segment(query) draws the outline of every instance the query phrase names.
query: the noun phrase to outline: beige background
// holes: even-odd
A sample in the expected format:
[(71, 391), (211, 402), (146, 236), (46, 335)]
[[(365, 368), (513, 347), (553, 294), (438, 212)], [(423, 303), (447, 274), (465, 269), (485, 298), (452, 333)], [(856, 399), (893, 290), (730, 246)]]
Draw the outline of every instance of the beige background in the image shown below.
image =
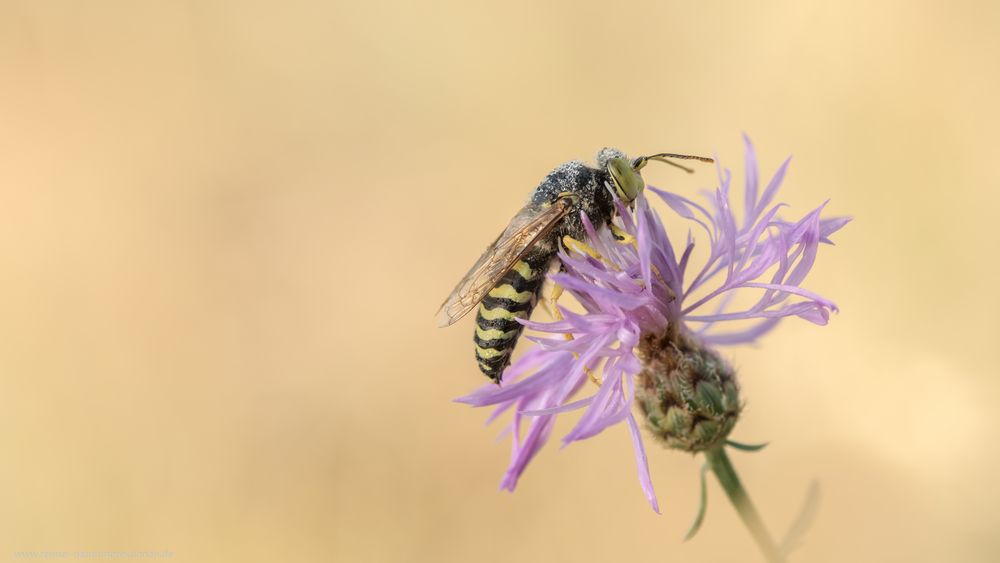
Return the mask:
[[(789, 527), (813, 478), (821, 482), (824, 500), (796, 561), (992, 561), (999, 556), (998, 424), (996, 249), (1000, 10), (995, 2), (676, 3), (116, 1), (0, 2), (0, 559), (22, 550), (172, 550), (176, 561), (758, 561), (758, 553), (714, 482), (702, 534), (688, 544), (679, 541), (696, 510), (698, 460), (651, 447), (650, 463), (664, 514), (652, 515), (639, 492), (625, 428), (538, 457), (513, 496), (496, 490), (509, 451), (483, 413), (449, 401), (482, 383), (471, 356), (471, 320), (438, 331), (431, 316), (449, 289), (551, 166), (610, 144), (634, 153), (670, 150), (715, 153), (739, 170), (741, 131), (753, 135), (768, 173), (789, 153), (796, 155), (783, 197), (797, 214), (831, 197), (830, 212), (857, 217), (822, 254), (808, 286), (837, 300), (843, 311), (825, 328), (788, 321), (758, 347), (727, 352), (741, 371), (748, 408), (733, 437), (772, 444), (760, 455), (734, 454), (737, 465), (776, 536)], [(689, 194), (713, 182), (711, 170), (689, 177), (663, 167), (648, 169), (649, 182)]]

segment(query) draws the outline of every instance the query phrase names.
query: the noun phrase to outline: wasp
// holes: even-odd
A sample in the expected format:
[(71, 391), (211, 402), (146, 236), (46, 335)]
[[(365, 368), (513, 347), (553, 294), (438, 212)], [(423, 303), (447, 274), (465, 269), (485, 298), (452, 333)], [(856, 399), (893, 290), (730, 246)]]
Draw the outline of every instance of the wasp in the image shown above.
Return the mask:
[(536, 304), (546, 274), (557, 265), (559, 241), (566, 237), (583, 241), (587, 236), (580, 213), (585, 213), (596, 229), (611, 224), (616, 214), (615, 197), (630, 207), (646, 185), (639, 171), (650, 161), (664, 162), (689, 172), (694, 171), (669, 159), (688, 159), (713, 163), (711, 158), (671, 153), (659, 153), (630, 160), (621, 150), (603, 147), (596, 155), (596, 168), (579, 161), (566, 162), (552, 170), (533, 191), (527, 203), (460, 281), (437, 312), (438, 326), (451, 325), (478, 306), (474, 338), (476, 358), (481, 371), (495, 383), (499, 383), (523, 328), (517, 319), (528, 319)]

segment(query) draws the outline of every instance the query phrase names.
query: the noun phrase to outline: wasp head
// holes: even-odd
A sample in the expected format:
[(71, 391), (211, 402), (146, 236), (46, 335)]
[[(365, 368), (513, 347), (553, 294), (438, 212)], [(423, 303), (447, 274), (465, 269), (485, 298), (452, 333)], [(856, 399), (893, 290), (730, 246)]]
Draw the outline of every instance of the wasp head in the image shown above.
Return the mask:
[(624, 203), (629, 204), (635, 200), (644, 187), (644, 181), (634, 164), (629, 161), (625, 154), (614, 148), (605, 148), (598, 152), (597, 159), (598, 166), (605, 169), (608, 173), (618, 196)]
[(669, 153), (660, 153), (639, 157), (629, 161), (625, 154), (615, 148), (602, 148), (597, 155), (597, 162), (599, 167), (607, 170), (618, 196), (625, 204), (632, 204), (646, 185), (639, 171), (650, 161), (662, 162), (681, 169), (689, 173), (695, 172), (690, 168), (679, 164), (670, 159), (693, 160), (708, 163), (715, 162), (711, 158), (692, 155)]

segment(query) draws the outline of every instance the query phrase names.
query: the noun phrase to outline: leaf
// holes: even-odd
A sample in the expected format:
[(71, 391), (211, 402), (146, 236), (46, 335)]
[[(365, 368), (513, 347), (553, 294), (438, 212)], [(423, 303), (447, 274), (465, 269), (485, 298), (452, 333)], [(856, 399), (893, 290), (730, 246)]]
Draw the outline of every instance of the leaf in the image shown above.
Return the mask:
[(703, 522), (707, 506), (707, 491), (706, 476), (710, 466), (706, 464), (701, 467), (700, 474), (700, 484), (701, 488), (700, 495), (700, 505), (696, 517), (684, 538), (684, 542), (693, 538), (699, 530)]
[(727, 445), (736, 449), (749, 452), (753, 452), (760, 451), (770, 443), (768, 442), (757, 444), (745, 444), (731, 440), (726, 440)]
[(820, 500), (820, 486), (818, 481), (814, 480), (811, 483), (799, 514), (792, 524), (781, 543), (779, 548), (782, 554), (787, 555), (801, 544), (801, 540), (812, 524), (817, 514)]

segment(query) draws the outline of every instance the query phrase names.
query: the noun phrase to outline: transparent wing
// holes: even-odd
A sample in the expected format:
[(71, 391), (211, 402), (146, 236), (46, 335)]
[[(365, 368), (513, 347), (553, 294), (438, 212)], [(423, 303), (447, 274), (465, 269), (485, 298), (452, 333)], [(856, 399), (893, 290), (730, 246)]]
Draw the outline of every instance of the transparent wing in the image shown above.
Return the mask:
[(502, 234), (488, 248), (466, 275), (461, 280), (438, 310), (437, 319), (439, 327), (451, 325), (477, 306), (486, 295), (524, 254), (532, 247), (534, 243), (552, 230), (555, 226), (571, 210), (571, 197), (563, 197), (548, 205), (528, 204), (517, 213)]

